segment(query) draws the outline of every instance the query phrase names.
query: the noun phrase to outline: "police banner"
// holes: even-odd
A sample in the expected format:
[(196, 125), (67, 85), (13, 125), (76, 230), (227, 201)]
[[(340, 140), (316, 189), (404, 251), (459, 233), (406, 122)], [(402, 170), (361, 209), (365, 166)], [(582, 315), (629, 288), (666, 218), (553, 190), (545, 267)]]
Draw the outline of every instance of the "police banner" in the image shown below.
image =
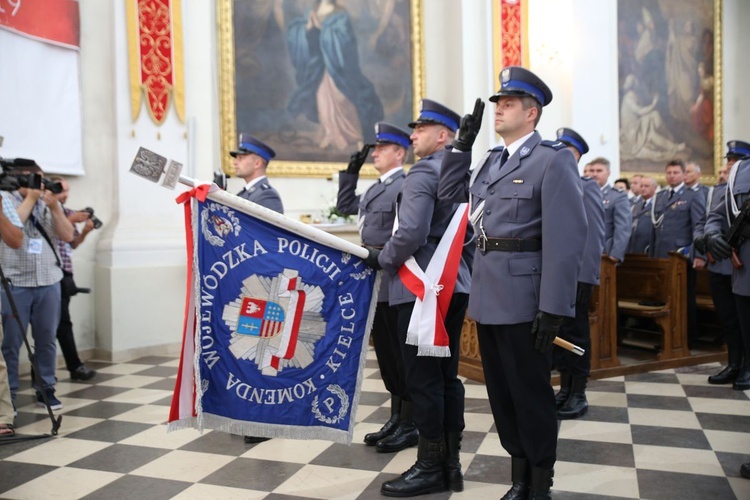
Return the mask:
[(219, 430), (241, 435), (303, 439), (324, 439), (349, 444), (352, 438), (371, 325), (377, 299), (377, 275), (359, 256), (317, 240), (334, 237), (323, 232), (320, 239), (309, 228), (288, 219), (285, 228), (271, 222), (285, 218), (225, 192), (208, 194), (211, 189), (204, 184), (177, 199), (185, 203), (189, 272), (182, 357), (168, 425), (170, 430), (188, 427)]

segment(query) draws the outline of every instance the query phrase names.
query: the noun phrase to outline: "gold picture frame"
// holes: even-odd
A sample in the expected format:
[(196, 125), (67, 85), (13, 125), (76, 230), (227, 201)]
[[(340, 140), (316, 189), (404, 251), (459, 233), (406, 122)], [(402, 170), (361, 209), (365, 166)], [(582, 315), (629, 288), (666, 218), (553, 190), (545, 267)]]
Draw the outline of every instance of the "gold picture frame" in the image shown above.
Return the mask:
[[(242, 106), (238, 106), (238, 72), (242, 78), (243, 68), (237, 68), (238, 52), (235, 14), (239, 9), (252, 10), (254, 15), (260, 12), (265, 18), (256, 16), (251, 19), (264, 19), (264, 28), (270, 25), (276, 37), (276, 50), (286, 50), (286, 45), (282, 48), (278, 39), (285, 36), (288, 43), (293, 36), (286, 31), (291, 24), (280, 6), (286, 6), (287, 2), (251, 2), (247, 0), (217, 0), (219, 67), (219, 91), (222, 168), (228, 174), (234, 173), (229, 152), (236, 148), (238, 133), (238, 117), (249, 116)], [(386, 38), (382, 30), (391, 29), (391, 24), (379, 23), (371, 39), (359, 41), (359, 54), (377, 51), (398, 50), (402, 58), (391, 63), (401, 67), (404, 52), (409, 55), (412, 70), (410, 90), (402, 81), (400, 88), (402, 99), (388, 103), (386, 93), (377, 95), (383, 101), (383, 117), (377, 120), (391, 121), (402, 128), (418, 113), (420, 99), (425, 94), (422, 0), (408, 0), (409, 19), (407, 23), (402, 17), (394, 20), (392, 12), (388, 13), (388, 22), (393, 24), (402, 36), (407, 25), (409, 30), (409, 47), (392, 44), (393, 37)], [(270, 162), (268, 170), (269, 177), (300, 177), (329, 178), (336, 172), (345, 167), (349, 156), (355, 149), (351, 147), (346, 150), (340, 148), (330, 153), (322, 152), (323, 160), (310, 161), (300, 158), (287, 159), (302, 149), (291, 150), (292, 141), (285, 141), (281, 131), (289, 130), (276, 124), (276, 141), (268, 141), (277, 150), (277, 158)], [(346, 3), (346, 17), (356, 10), (363, 13), (370, 3), (365, 0), (352, 0)], [(243, 43), (239, 49), (243, 65), (249, 58), (254, 63), (262, 62), (252, 54), (253, 44)], [(256, 35), (253, 26), (247, 26), (245, 15), (242, 31), (256, 42), (259, 38), (268, 43), (269, 36)], [(262, 97), (270, 92), (279, 93), (276, 88), (270, 88), (255, 101), (251, 94), (242, 94), (244, 102), (264, 102)], [(312, 132), (304, 131), (308, 152), (317, 145), (310, 140)], [(377, 172), (367, 165), (361, 174), (366, 177), (377, 177)], [(316, 4), (315, 0), (297, 0), (288, 3), (297, 5)], [(363, 36), (352, 13), (352, 25), (357, 37)], [(292, 82), (275, 79), (272, 84), (289, 88)], [(409, 109), (405, 110), (397, 104), (410, 101)], [(362, 120), (362, 136), (364, 142), (367, 130)], [(396, 9), (399, 4), (395, 1), (385, 4)], [(359, 57), (360, 64), (367, 64), (367, 57)], [(381, 43), (391, 43), (387, 48), (378, 49)], [(256, 74), (265, 77), (262, 67)], [(393, 81), (392, 75), (382, 75), (381, 80), (386, 77)], [(256, 130), (242, 130), (254, 135)], [(276, 96), (277, 102), (283, 100), (283, 96)], [(372, 32), (373, 22), (371, 18), (369, 26)], [(283, 115), (286, 107), (277, 114)], [(367, 74), (364, 66), (361, 74)], [(286, 68), (286, 77), (291, 71)], [(263, 58), (264, 54), (254, 54)], [(409, 89), (412, 95), (406, 95)], [(265, 140), (262, 133), (259, 138)], [(294, 117), (287, 116), (287, 121)], [(408, 114), (408, 121), (404, 119)]]
[[(702, 167), (702, 183), (713, 184), (723, 162), (722, 105), (722, 0), (618, 0), (618, 49), (620, 116), (620, 160), (621, 176), (628, 177), (637, 174), (653, 177), (664, 183), (664, 166), (672, 159), (695, 161)], [(641, 86), (639, 71), (653, 82)], [(654, 88), (659, 78), (662, 82), (660, 88)], [(707, 115), (713, 117), (710, 124), (706, 119)], [(708, 74), (706, 66), (711, 68), (713, 74)]]

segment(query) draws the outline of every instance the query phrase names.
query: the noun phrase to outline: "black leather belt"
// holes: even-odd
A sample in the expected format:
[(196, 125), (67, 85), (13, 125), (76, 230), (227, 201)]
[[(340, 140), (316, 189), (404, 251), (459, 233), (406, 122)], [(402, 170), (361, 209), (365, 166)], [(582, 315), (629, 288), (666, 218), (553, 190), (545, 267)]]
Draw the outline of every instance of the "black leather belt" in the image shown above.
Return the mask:
[(477, 248), (483, 252), (494, 251), (517, 252), (529, 252), (538, 251), (542, 249), (541, 240), (527, 238), (523, 239), (519, 238), (485, 238), (481, 236), (477, 238)]

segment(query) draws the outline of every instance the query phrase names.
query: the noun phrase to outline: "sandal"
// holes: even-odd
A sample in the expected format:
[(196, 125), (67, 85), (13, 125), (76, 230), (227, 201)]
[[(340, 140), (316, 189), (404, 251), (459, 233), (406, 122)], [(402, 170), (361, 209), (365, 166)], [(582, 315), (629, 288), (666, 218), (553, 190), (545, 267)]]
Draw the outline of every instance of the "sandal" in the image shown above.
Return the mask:
[(15, 431), (13, 425), (11, 424), (0, 424), (0, 438), (2, 438), (11, 437), (15, 435)]

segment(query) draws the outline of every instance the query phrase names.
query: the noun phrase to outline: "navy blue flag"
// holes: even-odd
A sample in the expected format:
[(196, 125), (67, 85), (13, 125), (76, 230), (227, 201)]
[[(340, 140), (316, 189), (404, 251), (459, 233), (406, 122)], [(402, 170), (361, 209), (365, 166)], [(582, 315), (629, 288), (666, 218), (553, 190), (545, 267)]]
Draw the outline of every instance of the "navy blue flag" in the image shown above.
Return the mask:
[[(197, 209), (192, 217), (194, 246), (192, 298), (187, 301), (194, 303), (194, 358), (190, 360), (190, 341), (186, 340), (180, 372), (175, 398), (183, 397), (182, 407), (193, 409), (170, 415), (170, 428), (191, 427), (216, 429), (242, 435), (307, 439), (325, 439), (345, 443), (351, 443), (371, 324), (377, 299), (376, 274), (359, 258), (278, 227), (217, 201), (193, 201)], [(186, 339), (190, 338), (190, 320), (186, 317)], [(192, 391), (194, 402), (187, 401)], [(189, 364), (194, 361), (192, 376)]]

